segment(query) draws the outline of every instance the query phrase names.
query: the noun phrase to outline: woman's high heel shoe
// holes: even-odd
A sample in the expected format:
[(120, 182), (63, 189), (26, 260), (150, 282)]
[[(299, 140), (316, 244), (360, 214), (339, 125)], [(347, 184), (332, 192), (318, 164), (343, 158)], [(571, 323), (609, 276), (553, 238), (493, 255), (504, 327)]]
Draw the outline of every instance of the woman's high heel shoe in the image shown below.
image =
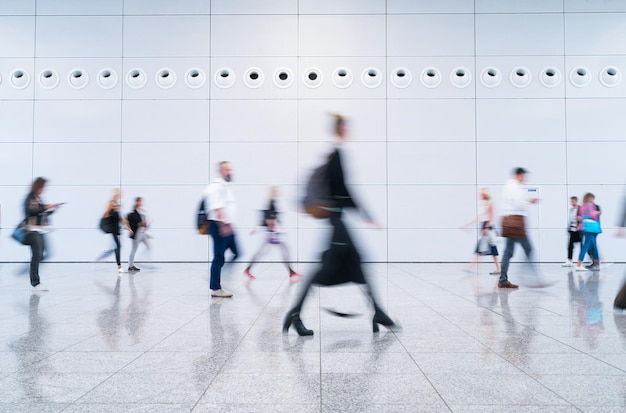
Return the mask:
[(296, 330), (299, 336), (311, 336), (314, 334), (313, 330), (307, 329), (304, 325), (299, 316), (299, 312), (295, 312), (297, 313), (287, 314), (283, 324), (283, 333), (287, 333), (290, 326), (293, 326)]
[(378, 308), (377, 307), (373, 319), (373, 332), (378, 334), (379, 330), (379, 324), (384, 326), (393, 331), (395, 331), (399, 328), (388, 315)]

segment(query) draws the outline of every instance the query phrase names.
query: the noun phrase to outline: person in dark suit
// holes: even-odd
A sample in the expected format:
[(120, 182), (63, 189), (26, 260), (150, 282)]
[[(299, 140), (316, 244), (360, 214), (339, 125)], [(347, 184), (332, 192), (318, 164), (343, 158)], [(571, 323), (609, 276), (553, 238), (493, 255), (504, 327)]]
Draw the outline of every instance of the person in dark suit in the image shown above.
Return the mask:
[(326, 172), (323, 179), (329, 191), (328, 209), (329, 213), (328, 218), (333, 228), (329, 247), (322, 255), (321, 265), (317, 272), (306, 282), (296, 303), (287, 314), (283, 323), (283, 333), (287, 332), (290, 326), (294, 327), (300, 336), (313, 335), (313, 331), (305, 327), (300, 317), (300, 312), (304, 301), (312, 285), (329, 286), (352, 282), (365, 286), (366, 293), (374, 309), (373, 324), (373, 331), (378, 333), (378, 324), (391, 328), (396, 328), (396, 325), (377, 303), (373, 293), (363, 271), (360, 256), (342, 219), (342, 213), (345, 208), (352, 208), (359, 209), (365, 220), (372, 222), (368, 214), (360, 208), (352, 197), (345, 183), (340, 146), (347, 138), (347, 130), (344, 117), (335, 114), (335, 122), (336, 147), (329, 157)]

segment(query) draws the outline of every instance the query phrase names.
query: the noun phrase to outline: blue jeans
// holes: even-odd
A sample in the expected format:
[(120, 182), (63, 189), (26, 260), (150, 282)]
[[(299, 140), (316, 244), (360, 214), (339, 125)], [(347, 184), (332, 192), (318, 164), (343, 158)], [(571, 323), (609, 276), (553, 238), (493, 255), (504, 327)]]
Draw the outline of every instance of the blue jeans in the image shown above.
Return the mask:
[(506, 244), (501, 265), (501, 272), (499, 282), (504, 283), (508, 281), (508, 269), (511, 257), (513, 256), (515, 245), (516, 243), (520, 243), (526, 255), (527, 259), (529, 263), (531, 262), (532, 252), (532, 247), (527, 236), (522, 238), (506, 238)]
[(215, 221), (211, 221), (209, 225), (209, 233), (213, 241), (213, 258), (210, 270), (210, 290), (216, 290), (221, 289), (221, 271), (225, 261), (225, 252), (229, 249), (233, 252), (234, 256), (233, 261), (238, 257), (238, 250), (234, 233), (223, 237), (219, 232), (219, 226)]
[(596, 239), (598, 234), (594, 233), (584, 232), (583, 231), (584, 239), (583, 245), (580, 251), (579, 257), (579, 261), (583, 260), (586, 253), (591, 252), (592, 259), (598, 260), (599, 258), (597, 247), (597, 241)]

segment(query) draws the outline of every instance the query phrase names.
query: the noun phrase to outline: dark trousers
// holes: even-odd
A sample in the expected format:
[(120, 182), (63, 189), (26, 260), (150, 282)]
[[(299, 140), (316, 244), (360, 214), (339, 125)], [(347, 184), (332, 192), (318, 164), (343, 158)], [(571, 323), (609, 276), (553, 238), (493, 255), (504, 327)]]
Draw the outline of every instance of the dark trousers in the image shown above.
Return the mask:
[(234, 234), (222, 236), (219, 231), (219, 225), (214, 221), (209, 222), (209, 233), (213, 241), (213, 257), (210, 270), (210, 290), (216, 290), (221, 289), (221, 271), (225, 261), (225, 252), (230, 249), (234, 255), (233, 261), (237, 258), (239, 254), (235, 236)]
[(529, 263), (531, 262), (532, 252), (532, 247), (528, 238), (524, 237), (522, 238), (506, 238), (506, 244), (501, 265), (501, 272), (499, 282), (504, 283), (508, 281), (508, 271), (510, 260), (513, 255), (515, 246), (516, 243), (520, 243), (526, 255), (527, 259)]
[(234, 233), (230, 235), (225, 237), (224, 236), (225, 242), (224, 253), (229, 250), (232, 252), (233, 256), (231, 262), (235, 261), (238, 257), (239, 256), (238, 245), (236, 241), (236, 237)]
[(576, 231), (568, 231), (569, 235), (568, 249), (568, 253), (567, 257), (570, 262), (573, 258), (573, 254), (574, 244), (576, 243), (580, 243), (581, 241), (581, 237), (580, 232)]
[(121, 245), (119, 237), (119, 234), (113, 233), (112, 234), (115, 245), (115, 252), (116, 262), (118, 266), (121, 265)]
[(44, 257), (45, 250), (46, 248), (45, 243), (45, 239), (43, 234), (36, 232), (29, 232), (26, 237), (26, 245), (30, 245), (31, 249), (30, 276), (30, 282), (33, 287), (40, 283), (39, 270), (39, 266)]
[(327, 286), (340, 284), (348, 282), (354, 282), (360, 284), (365, 284), (365, 292), (372, 304), (375, 310), (379, 309), (373, 293), (364, 275), (362, 268), (360, 255), (354, 245), (345, 225), (341, 219), (341, 213), (334, 213), (331, 217), (331, 223), (333, 226), (333, 232), (330, 246), (323, 254), (320, 268), (312, 277), (305, 282), (298, 298), (294, 306), (290, 311), (290, 314), (299, 313), (306, 297), (312, 285), (318, 285)]

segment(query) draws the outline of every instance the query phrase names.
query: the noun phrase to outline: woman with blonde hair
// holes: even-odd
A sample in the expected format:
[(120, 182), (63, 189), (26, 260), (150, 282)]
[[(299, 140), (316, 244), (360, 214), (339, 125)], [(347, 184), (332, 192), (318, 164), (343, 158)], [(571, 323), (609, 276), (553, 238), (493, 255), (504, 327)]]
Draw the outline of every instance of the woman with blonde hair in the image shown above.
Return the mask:
[(120, 222), (126, 227), (131, 234), (133, 234), (133, 232), (128, 224), (127, 220), (120, 215), (121, 203), (121, 189), (115, 187), (112, 197), (107, 204), (106, 209), (101, 221), (101, 228), (107, 233), (111, 233), (115, 244), (115, 256), (119, 274), (123, 273), (124, 271), (121, 264), (121, 247), (119, 235), (120, 235)]
[(473, 266), (477, 264), (480, 256), (492, 255), (495, 266), (495, 270), (489, 274), (494, 275), (500, 275), (500, 266), (498, 258), (498, 251), (496, 243), (496, 238), (495, 229), (493, 228), (494, 208), (493, 202), (487, 188), (481, 188), (479, 193), (482, 204), (482, 209), (476, 220), (471, 222), (480, 222), (481, 234), (475, 249), (475, 256), (466, 268), (466, 271), (470, 271)]

